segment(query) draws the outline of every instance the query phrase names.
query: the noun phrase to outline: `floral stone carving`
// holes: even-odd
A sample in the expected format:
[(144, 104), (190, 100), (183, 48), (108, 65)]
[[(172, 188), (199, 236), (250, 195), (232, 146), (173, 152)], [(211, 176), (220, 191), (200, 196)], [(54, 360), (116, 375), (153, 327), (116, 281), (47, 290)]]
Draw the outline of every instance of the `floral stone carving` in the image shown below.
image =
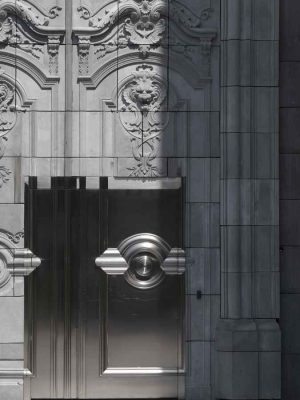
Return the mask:
[(55, 29), (49, 28), (49, 21), (56, 18), (59, 14), (62, 8), (58, 6), (54, 6), (48, 11), (44, 10), (41, 6), (35, 6), (26, 4), (18, 0), (5, 0), (0, 3), (0, 45), (15, 47), (30, 54), (40, 61), (45, 52), (45, 45), (48, 40), (49, 66), (49, 70), (51, 74), (58, 74), (58, 69), (57, 65), (58, 57), (58, 50), (62, 33), (57, 33)]
[(153, 71), (153, 66), (144, 65), (140, 65), (129, 79), (120, 90), (119, 99), (119, 117), (124, 128), (130, 136), (132, 148), (133, 156), (137, 163), (135, 167), (129, 168), (130, 176), (137, 176), (154, 177), (160, 175), (160, 171), (153, 163), (157, 156), (158, 146), (160, 142), (163, 130), (167, 127), (169, 120), (168, 113), (164, 112), (166, 100), (167, 90), (163, 78)]
[(6, 135), (7, 132), (13, 128), (16, 122), (16, 113), (14, 112), (16, 108), (14, 104), (15, 95), (14, 90), (15, 90), (13, 86), (7, 82), (0, 80), (0, 137)]
[(15, 18), (9, 16), (5, 10), (0, 10), (0, 44), (8, 44), (20, 48), (20, 49), (33, 55), (34, 57), (39, 59), (43, 53), (43, 46), (39, 44), (33, 43), (20, 32), (17, 28)]

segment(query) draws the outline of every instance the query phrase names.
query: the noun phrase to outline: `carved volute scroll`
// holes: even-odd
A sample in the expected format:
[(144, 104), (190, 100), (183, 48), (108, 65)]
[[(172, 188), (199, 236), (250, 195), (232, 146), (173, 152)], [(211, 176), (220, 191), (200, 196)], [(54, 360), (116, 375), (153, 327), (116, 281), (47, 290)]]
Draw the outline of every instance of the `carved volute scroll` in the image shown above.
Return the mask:
[[(4, 78), (0, 69), (0, 161), (5, 154), (7, 139), (8, 141), (8, 134), (14, 127), (17, 121), (18, 115), (20, 112), (24, 112), (26, 108), (19, 105), (16, 96), (16, 89), (14, 85), (9, 81)], [(11, 171), (5, 166), (0, 164), (0, 189), (4, 184), (8, 182)]]
[[(56, 18), (61, 11), (61, 7), (55, 6), (48, 10), (46, 10), (32, 2), (24, 2), (17, 0), (5, 0), (0, 3), (0, 45), (14, 47), (18, 48), (21, 52), (27, 53), (42, 64), (45, 56), (45, 49), (48, 50), (49, 58), (49, 72), (53, 74), (58, 74), (58, 69), (57, 65), (58, 61), (58, 49), (64, 34), (64, 29), (51, 28), (50, 21)], [(55, 54), (53, 54), (53, 46), (54, 42), (53, 35), (55, 35), (55, 43), (56, 45)], [(48, 43), (48, 48), (43, 45)]]

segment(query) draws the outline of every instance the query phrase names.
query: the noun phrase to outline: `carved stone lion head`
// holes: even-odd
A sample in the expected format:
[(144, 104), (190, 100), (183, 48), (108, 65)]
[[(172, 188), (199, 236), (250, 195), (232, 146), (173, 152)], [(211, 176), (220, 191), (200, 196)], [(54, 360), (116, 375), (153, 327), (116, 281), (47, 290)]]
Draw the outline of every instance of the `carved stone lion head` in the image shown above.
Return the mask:
[(122, 91), (122, 99), (123, 105), (122, 109), (125, 111), (139, 111), (143, 112), (158, 111), (161, 107), (165, 100), (166, 94), (166, 90), (164, 85), (161, 80), (159, 80), (157, 75), (153, 71), (153, 67), (145, 65), (137, 67), (137, 71), (129, 82)]

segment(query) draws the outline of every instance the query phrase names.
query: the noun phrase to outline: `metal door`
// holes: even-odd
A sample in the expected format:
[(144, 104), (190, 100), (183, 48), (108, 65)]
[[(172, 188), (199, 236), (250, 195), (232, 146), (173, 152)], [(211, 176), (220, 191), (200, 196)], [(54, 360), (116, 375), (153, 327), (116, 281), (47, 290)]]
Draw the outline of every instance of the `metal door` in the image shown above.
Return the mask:
[(100, 190), (86, 190), (84, 179), (68, 178), (57, 178), (52, 180), (51, 189), (37, 189), (33, 178), (26, 190), (26, 226), (25, 233), (27, 244), (42, 260), (41, 268), (29, 277), (26, 286), (26, 308), (27, 366), (32, 372), (27, 393), (28, 399), (71, 398), (99, 399), (166, 398), (183, 398), (184, 348), (184, 256), (182, 240), (182, 188), (172, 189), (139, 189), (109, 189), (106, 179), (102, 179)]

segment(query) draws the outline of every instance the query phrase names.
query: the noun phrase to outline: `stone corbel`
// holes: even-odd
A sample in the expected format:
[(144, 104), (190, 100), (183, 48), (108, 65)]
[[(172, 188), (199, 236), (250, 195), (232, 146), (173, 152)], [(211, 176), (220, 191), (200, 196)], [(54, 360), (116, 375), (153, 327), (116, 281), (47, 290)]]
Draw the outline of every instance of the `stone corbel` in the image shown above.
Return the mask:
[(48, 44), (49, 64), (49, 71), (51, 75), (58, 75), (59, 69), (58, 63), (59, 49), (61, 39), (59, 35), (49, 35), (48, 38)]
[(88, 74), (89, 72), (89, 64), (90, 44), (90, 36), (85, 36), (79, 35), (78, 38), (78, 52), (79, 62), (78, 66), (79, 74), (80, 76), (84, 76)]

